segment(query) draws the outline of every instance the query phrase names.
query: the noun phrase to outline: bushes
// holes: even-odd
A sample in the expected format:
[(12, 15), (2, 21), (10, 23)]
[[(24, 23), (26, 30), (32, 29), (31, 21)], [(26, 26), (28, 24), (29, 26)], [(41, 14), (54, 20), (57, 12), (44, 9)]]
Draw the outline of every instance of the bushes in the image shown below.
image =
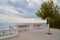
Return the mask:
[(57, 17), (49, 20), (50, 26), (50, 27), (55, 28), (56, 28), (60, 29), (60, 16)]

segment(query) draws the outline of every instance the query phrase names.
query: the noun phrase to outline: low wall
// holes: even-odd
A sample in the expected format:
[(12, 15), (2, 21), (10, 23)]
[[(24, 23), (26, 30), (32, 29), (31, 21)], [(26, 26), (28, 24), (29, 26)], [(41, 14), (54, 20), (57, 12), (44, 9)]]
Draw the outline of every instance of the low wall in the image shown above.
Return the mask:
[(17, 29), (12, 29), (8, 30), (0, 30), (0, 39), (3, 39), (11, 37), (18, 35), (18, 33)]

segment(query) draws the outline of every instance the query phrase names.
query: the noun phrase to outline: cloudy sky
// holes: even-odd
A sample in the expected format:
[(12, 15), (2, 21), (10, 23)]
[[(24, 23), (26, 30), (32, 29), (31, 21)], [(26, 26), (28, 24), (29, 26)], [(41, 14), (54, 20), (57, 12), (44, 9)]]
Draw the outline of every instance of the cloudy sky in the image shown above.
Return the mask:
[[(38, 18), (35, 13), (36, 13), (36, 12), (40, 7), (41, 3), (45, 1), (47, 2), (49, 0), (0, 0), (0, 23), (4, 22), (2, 23), (7, 22), (19, 22), (21, 20), (22, 21), (26, 20), (24, 21), (27, 21), (27, 19), (38, 19)], [(60, 4), (59, 4), (60, 0), (54, 0), (54, 3), (59, 5), (60, 5)]]

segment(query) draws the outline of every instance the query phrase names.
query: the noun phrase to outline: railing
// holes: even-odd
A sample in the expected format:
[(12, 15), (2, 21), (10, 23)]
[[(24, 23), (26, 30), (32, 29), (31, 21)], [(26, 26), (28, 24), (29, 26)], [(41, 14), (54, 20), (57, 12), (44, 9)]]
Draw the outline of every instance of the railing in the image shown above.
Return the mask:
[(2, 36), (6, 36), (16, 34), (16, 29), (11, 29), (9, 30), (0, 30), (0, 38)]
[(15, 36), (18, 35), (18, 31), (16, 26), (10, 25), (12, 26), (9, 25), (8, 27), (10, 28), (4, 29), (0, 29), (0, 39), (2, 39)]

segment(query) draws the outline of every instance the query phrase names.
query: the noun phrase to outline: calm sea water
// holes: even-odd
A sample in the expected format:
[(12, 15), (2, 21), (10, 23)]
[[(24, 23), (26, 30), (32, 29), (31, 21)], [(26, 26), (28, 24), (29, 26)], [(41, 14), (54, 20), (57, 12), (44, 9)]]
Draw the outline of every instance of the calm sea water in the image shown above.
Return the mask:
[(30, 26), (31, 27), (35, 24), (41, 24), (41, 27), (47, 27), (47, 24), (45, 23), (0, 23), (0, 29), (8, 29), (10, 25), (20, 25), (25, 24)]
[(1, 29), (5, 30), (3, 29), (9, 29), (9, 26), (13, 25), (17, 26), (15, 25), (20, 25), (24, 24), (25, 25), (29, 25), (31, 27), (35, 26), (33, 25), (36, 24), (40, 24), (42, 26), (39, 26), (44, 28), (48, 27), (46, 23), (4, 23), (0, 23), (0, 35), (4, 34), (3, 33), (1, 30)]

